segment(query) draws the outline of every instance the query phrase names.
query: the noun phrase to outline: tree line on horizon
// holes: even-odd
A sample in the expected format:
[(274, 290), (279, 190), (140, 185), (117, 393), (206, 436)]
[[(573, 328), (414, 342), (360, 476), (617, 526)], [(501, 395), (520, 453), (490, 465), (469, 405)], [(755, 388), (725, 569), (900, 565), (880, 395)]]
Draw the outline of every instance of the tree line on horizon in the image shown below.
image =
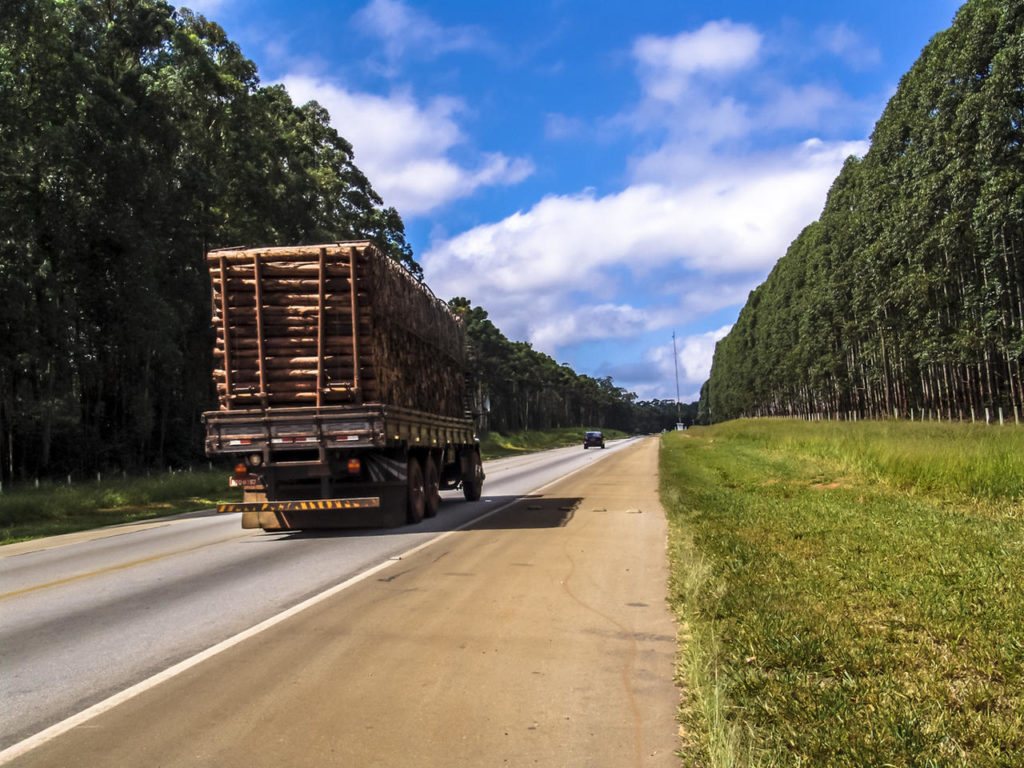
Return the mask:
[(697, 403), (677, 404), (675, 400), (657, 399), (639, 401), (636, 395), (616, 385), (611, 377), (594, 377), (576, 373), (568, 364), (559, 364), (550, 356), (535, 349), (527, 342), (510, 341), (491, 321), (487, 311), (464, 297), (455, 297), (448, 304), (464, 320), (467, 337), (471, 378), (477, 390), (475, 399), (485, 404), (484, 428), (502, 433), (576, 426), (615, 429), (631, 433), (652, 433), (674, 428), (678, 416), (687, 425), (695, 423)]
[[(186, 464), (203, 458), (202, 412), (217, 407), (211, 379), (213, 339), (206, 252), (212, 248), (260, 244), (302, 244), (369, 238), (421, 280), (423, 274), (406, 241), (401, 216), (384, 202), (354, 162), (352, 146), (331, 126), (329, 113), (315, 102), (296, 106), (281, 85), (261, 85), (256, 68), (216, 23), (160, 0), (32, 0), (2, 4), (0, 23), (0, 481)], [(655, 405), (643, 404), (607, 380), (594, 380), (552, 367), (527, 345), (510, 342), (490, 326), (494, 344), (481, 342), (480, 375), (490, 392), (492, 426), (512, 430), (576, 422), (598, 427), (657, 422)]]
[(935, 416), (952, 419), (983, 419), (985, 410), (1024, 413), (1024, 8), (1020, 0), (969, 0), (958, 12), (951, 27), (935, 36), (901, 82), (872, 133), (870, 148), (863, 158), (849, 157), (832, 186), (820, 218), (802, 231), (762, 284), (751, 293), (730, 333), (717, 344), (710, 376), (702, 390), (698, 416), (702, 424), (753, 416), (829, 415), (840, 418)]

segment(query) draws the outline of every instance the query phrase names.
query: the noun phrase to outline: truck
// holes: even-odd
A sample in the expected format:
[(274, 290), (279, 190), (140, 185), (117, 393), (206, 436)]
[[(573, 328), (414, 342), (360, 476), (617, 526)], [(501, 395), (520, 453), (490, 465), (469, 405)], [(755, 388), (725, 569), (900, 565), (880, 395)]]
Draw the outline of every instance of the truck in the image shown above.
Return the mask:
[(466, 501), (479, 500), (485, 478), (467, 369), (465, 332), (461, 319), (423, 283), (367, 240), (315, 245), (217, 249), (207, 253), (215, 334), (213, 377), (219, 408), (204, 414), (206, 455), (235, 462), (230, 484), (243, 489), (242, 503), (219, 505), (218, 512), (240, 512), (242, 527), (269, 530), (392, 526), (419, 522), (438, 513), (441, 489), (461, 488)]

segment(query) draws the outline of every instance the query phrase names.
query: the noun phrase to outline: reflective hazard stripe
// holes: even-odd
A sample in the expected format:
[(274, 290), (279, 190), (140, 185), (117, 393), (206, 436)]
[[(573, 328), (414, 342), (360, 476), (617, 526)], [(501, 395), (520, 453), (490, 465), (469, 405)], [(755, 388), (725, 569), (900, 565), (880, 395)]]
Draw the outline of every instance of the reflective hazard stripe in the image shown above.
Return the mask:
[(322, 510), (337, 510), (380, 507), (380, 497), (362, 497), (360, 498), (296, 501), (249, 502), (232, 504), (222, 504), (217, 506), (217, 513), (226, 513), (250, 511), (286, 512)]

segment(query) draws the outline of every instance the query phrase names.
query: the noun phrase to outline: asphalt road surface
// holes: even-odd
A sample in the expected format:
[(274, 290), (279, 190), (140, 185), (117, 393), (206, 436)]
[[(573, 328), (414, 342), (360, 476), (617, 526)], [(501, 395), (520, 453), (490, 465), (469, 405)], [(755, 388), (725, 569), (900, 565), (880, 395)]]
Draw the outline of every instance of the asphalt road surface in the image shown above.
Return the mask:
[(401, 529), (317, 534), (242, 531), (236, 517), (197, 515), (12, 546), (0, 549), (0, 747), (0, 762), (38, 766), (219, 765), (400, 766), (504, 765), (587, 766), (676, 765), (675, 627), (666, 606), (665, 520), (657, 499), (657, 439), (611, 443), (606, 451), (573, 448), (488, 463), (483, 500), (472, 505), (449, 497), (437, 518)]

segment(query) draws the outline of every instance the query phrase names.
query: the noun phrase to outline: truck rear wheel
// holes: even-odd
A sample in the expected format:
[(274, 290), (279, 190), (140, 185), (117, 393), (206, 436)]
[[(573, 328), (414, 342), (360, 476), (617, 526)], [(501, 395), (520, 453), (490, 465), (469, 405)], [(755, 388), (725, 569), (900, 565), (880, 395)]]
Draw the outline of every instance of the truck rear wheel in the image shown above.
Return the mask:
[(433, 456), (429, 456), (425, 459), (424, 470), (424, 488), (425, 494), (424, 515), (429, 518), (437, 515), (440, 504), (440, 477), (436, 462)]
[(410, 456), (407, 465), (407, 481), (408, 485), (407, 502), (407, 521), (411, 524), (416, 524), (421, 522), (424, 516), (426, 503), (426, 492), (423, 471), (419, 461), (415, 456)]
[(473, 449), (470, 454), (468, 462), (468, 470), (463, 480), (463, 490), (464, 496), (467, 501), (476, 501), (480, 499), (482, 493), (483, 477), (483, 470), (479, 452)]

